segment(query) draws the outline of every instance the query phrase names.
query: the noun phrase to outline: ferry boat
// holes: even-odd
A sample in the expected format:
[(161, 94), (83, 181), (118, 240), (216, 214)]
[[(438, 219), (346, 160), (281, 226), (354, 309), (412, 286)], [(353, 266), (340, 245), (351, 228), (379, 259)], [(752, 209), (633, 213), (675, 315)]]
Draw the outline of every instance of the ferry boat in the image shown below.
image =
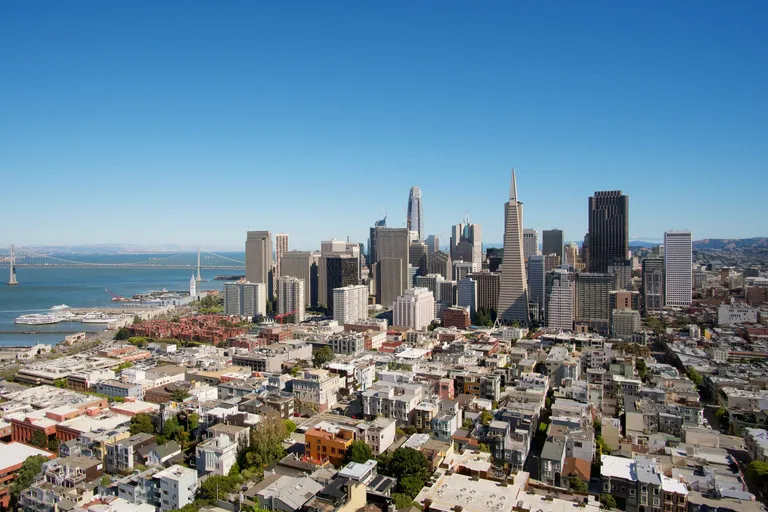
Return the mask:
[(14, 321), (15, 324), (36, 325), (41, 325), (56, 324), (62, 321), (62, 318), (56, 315), (48, 314), (28, 314), (17, 317)]
[(95, 312), (90, 312), (83, 316), (82, 316), (80, 321), (83, 323), (103, 323), (107, 324), (119, 320), (115, 317), (112, 317), (104, 313), (93, 311)]

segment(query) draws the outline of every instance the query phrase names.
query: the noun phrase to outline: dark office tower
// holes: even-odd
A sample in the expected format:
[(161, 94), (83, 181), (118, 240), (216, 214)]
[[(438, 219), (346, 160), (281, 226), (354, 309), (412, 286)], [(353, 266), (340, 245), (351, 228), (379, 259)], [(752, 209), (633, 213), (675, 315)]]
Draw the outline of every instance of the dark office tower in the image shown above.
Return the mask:
[(421, 241), (413, 241), (409, 248), (409, 254), (410, 266), (417, 268), (417, 275), (423, 276), (427, 274), (427, 267), (428, 249), (425, 243)]
[(452, 272), (453, 264), (450, 255), (443, 251), (438, 251), (433, 254), (428, 256), (428, 274), (440, 274), (445, 279), (449, 281), (453, 279), (453, 270)]
[(377, 302), (386, 308), (390, 308), (394, 302), (409, 286), (409, 231), (405, 228), (396, 228), (376, 227), (372, 237), (376, 243), (371, 245), (375, 250), (375, 273), (376, 295)]
[(318, 283), (319, 275), (319, 269), (317, 261), (312, 261), (310, 269), (310, 303), (312, 307), (317, 307), (319, 304), (318, 295), (319, 281)]
[(614, 260), (623, 260), (627, 259), (629, 245), (628, 220), (628, 196), (623, 195), (621, 191), (597, 191), (594, 196), (589, 198), (589, 272), (596, 273), (606, 273), (610, 262)]
[(410, 189), (409, 196), (408, 208), (407, 229), (418, 233), (417, 240), (424, 240), (424, 224), (423, 213), (422, 194), (420, 189), (416, 185)]
[(507, 323), (518, 322), (523, 325), (529, 325), (529, 311), (526, 273), (523, 248), (523, 204), (518, 200), (514, 169), (511, 180), (509, 201), (505, 205), (504, 253), (502, 258), (500, 286), (498, 319), (502, 322)]
[(583, 242), (579, 252), (579, 256), (582, 262), (586, 267), (589, 263), (589, 233), (585, 234)]
[(661, 258), (648, 258), (642, 261), (642, 276), (641, 291), (643, 307), (643, 315), (647, 316), (660, 312), (664, 304), (664, 260)]
[(326, 271), (326, 277), (327, 281), (326, 290), (326, 302), (329, 314), (333, 314), (333, 289), (359, 284), (358, 277), (358, 263), (357, 259), (349, 255), (340, 255), (335, 257), (325, 257), (320, 260), (325, 260), (327, 266)]
[(558, 229), (554, 229), (550, 230), (544, 230), (542, 238), (542, 255), (555, 254), (560, 256), (561, 261), (563, 260), (564, 240), (563, 235), (563, 231)]

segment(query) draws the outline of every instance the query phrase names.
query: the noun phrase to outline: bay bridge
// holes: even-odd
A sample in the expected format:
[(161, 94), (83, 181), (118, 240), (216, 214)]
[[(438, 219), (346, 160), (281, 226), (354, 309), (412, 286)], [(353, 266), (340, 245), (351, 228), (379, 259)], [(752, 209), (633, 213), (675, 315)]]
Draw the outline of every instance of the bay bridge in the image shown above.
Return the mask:
[(158, 269), (185, 269), (196, 270), (198, 280), (200, 280), (200, 269), (229, 270), (245, 271), (245, 262), (232, 258), (201, 249), (196, 252), (188, 252), (172, 254), (165, 256), (148, 256), (146, 260), (112, 263), (81, 261), (49, 255), (35, 250), (16, 247), (12, 245), (7, 249), (0, 249), (0, 268), (9, 268), (9, 285), (17, 285), (16, 268), (89, 268), (96, 269), (100, 268), (113, 269), (129, 268)]

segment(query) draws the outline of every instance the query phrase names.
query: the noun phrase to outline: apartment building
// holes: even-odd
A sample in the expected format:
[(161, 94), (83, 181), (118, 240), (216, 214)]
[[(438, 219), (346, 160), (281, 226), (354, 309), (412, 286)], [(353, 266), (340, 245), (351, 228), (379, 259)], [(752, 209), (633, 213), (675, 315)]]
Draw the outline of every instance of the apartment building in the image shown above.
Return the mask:
[(341, 378), (337, 375), (332, 374), (327, 370), (319, 369), (305, 370), (302, 376), (293, 380), (293, 393), (296, 400), (304, 406), (309, 407), (318, 412), (323, 412), (331, 408), (336, 405), (337, 401), (336, 393), (341, 387)]

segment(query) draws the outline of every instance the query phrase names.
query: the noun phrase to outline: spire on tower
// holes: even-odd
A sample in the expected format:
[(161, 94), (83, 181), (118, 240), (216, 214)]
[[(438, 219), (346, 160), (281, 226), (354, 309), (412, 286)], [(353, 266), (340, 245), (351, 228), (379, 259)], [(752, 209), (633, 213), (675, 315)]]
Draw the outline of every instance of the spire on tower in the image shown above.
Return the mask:
[(510, 188), (510, 201), (516, 201), (517, 199), (517, 195), (516, 180), (515, 171), (516, 170), (512, 169), (511, 183)]

